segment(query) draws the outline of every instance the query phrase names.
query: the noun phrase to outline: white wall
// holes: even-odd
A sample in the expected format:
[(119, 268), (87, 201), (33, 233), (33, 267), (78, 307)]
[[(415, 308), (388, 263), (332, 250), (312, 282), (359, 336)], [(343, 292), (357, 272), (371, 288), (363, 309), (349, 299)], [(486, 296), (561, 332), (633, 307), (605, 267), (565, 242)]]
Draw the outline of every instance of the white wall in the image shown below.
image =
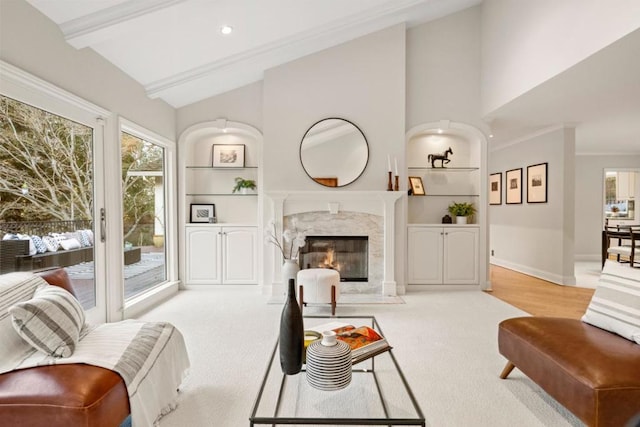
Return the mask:
[[(17, 1), (2, 1), (0, 16), (0, 58), (5, 61), (97, 105), (161, 135), (171, 140), (175, 140), (175, 110), (162, 100), (152, 100), (147, 97), (142, 86), (89, 48), (77, 50), (65, 42), (61, 32), (55, 24), (23, 0)], [(118, 139), (110, 142), (119, 145), (119, 136), (113, 136)]]
[[(576, 260), (601, 260), (601, 233), (603, 225), (603, 219), (604, 169), (640, 168), (640, 155), (632, 156), (606, 155), (577, 155), (576, 159), (575, 212), (575, 252)], [(640, 206), (636, 203), (636, 213)], [(635, 190), (640, 191), (640, 186)]]
[[(490, 153), (489, 162), (489, 173), (503, 172), (503, 205), (491, 205), (489, 209), (490, 229), (490, 247), (495, 253), (491, 259), (492, 263), (561, 284), (575, 284), (573, 269), (574, 261), (574, 218), (575, 130), (568, 128), (556, 128), (527, 138)], [(526, 203), (526, 192), (527, 166), (548, 162), (548, 202), (532, 204)], [(504, 189), (505, 185), (505, 171), (519, 168), (523, 168), (523, 204), (506, 204)]]
[(244, 123), (262, 131), (263, 120), (262, 116), (263, 106), (263, 82), (261, 81), (201, 101), (178, 109), (177, 112), (177, 135), (180, 136), (185, 129), (197, 123), (204, 122), (220, 118), (225, 118), (232, 121)]
[(484, 0), (482, 6), (482, 110), (485, 115), (574, 65), (587, 57), (640, 27), (640, 2), (636, 0), (617, 0), (613, 2), (600, 0), (546, 0), (524, 1), (502, 0)]
[(397, 25), (390, 28), (320, 52), (269, 70), (265, 73), (264, 86), (264, 127), (265, 147), (264, 151), (265, 185), (266, 190), (322, 190), (326, 188), (314, 182), (305, 174), (299, 159), (300, 142), (307, 129), (320, 119), (332, 117), (344, 118), (354, 123), (362, 130), (370, 146), (369, 160), (366, 170), (357, 181), (345, 188), (349, 190), (384, 190), (386, 186), (387, 156), (402, 158), (404, 134), (405, 82), (405, 25)]
[(406, 129), (408, 130), (418, 125), (445, 119), (472, 125), (486, 133), (487, 128), (481, 118), (480, 103), (480, 15), (481, 7), (477, 6), (446, 17), (411, 28), (407, 32), (407, 59), (406, 64), (407, 86), (407, 100)]

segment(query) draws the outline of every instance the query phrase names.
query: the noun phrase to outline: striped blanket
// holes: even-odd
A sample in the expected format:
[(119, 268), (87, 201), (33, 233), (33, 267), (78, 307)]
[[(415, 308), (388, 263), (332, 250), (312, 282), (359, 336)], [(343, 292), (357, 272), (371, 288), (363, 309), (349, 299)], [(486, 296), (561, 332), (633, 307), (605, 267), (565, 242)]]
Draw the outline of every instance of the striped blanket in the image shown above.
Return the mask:
[(0, 365), (0, 373), (23, 368), (46, 365), (81, 363), (93, 365), (112, 370), (120, 374), (126, 385), (130, 401), (132, 421), (134, 427), (144, 427), (156, 425), (161, 417), (175, 408), (178, 388), (189, 368), (189, 360), (182, 334), (170, 323), (154, 323), (131, 320), (119, 322), (85, 327), (80, 340), (73, 354), (66, 358), (55, 358), (34, 350), (29, 352), (22, 360), (9, 366), (5, 362)]

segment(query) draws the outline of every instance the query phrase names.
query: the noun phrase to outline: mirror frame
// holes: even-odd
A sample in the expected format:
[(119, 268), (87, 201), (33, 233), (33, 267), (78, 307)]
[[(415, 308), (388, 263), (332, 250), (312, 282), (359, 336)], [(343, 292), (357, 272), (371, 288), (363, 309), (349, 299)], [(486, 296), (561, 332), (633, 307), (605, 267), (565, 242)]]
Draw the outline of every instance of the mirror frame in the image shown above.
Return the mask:
[[(300, 163), (307, 176), (316, 183), (329, 188), (341, 188), (352, 184), (360, 178), (366, 169), (370, 155), (370, 151), (368, 141), (362, 130), (354, 123), (346, 119), (338, 117), (328, 117), (317, 121), (308, 128), (301, 139), (299, 153)], [(354, 127), (361, 135), (366, 148), (366, 158), (363, 166), (357, 176), (347, 183), (338, 185), (331, 185), (320, 181), (312, 176), (307, 169), (303, 161), (303, 156), (302, 152), (305, 139), (311, 130), (317, 125), (328, 120), (339, 120), (347, 123)]]

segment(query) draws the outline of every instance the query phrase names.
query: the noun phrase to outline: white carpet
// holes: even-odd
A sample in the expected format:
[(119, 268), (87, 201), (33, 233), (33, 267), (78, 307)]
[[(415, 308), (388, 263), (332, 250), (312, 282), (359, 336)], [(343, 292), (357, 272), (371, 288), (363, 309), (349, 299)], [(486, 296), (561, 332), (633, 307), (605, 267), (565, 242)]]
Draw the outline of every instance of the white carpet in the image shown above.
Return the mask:
[[(365, 304), (338, 306), (338, 313), (344, 315), (375, 315), (391, 345), (427, 420), (427, 425), (432, 427), (485, 426), (489, 427), (568, 426), (583, 426), (578, 420), (565, 410), (516, 369), (506, 381), (498, 378), (506, 360), (497, 352), (497, 326), (499, 321), (525, 313), (469, 285), (435, 289), (422, 286), (412, 288), (411, 292), (403, 297), (405, 304)], [(258, 287), (240, 286), (219, 286), (203, 290), (186, 290), (140, 318), (147, 320), (165, 320), (174, 323), (183, 333), (191, 358), (191, 372), (183, 385), (178, 408), (161, 420), (160, 427), (206, 426), (225, 427), (246, 426), (279, 328), (280, 305), (268, 303)], [(304, 314), (329, 314), (329, 306), (307, 308)], [(344, 402), (349, 406), (357, 402)]]
[(576, 279), (576, 286), (595, 289), (597, 286), (602, 268), (601, 262), (585, 261), (577, 261), (574, 265), (574, 272)]

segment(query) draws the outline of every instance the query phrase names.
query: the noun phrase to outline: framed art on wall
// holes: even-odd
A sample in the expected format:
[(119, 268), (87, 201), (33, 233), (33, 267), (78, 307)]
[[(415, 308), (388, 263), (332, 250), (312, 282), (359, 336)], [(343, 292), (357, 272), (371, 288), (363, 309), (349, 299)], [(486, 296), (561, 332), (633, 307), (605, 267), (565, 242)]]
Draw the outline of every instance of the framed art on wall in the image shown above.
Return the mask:
[(215, 212), (215, 204), (190, 204), (190, 223), (214, 223), (216, 215)]
[(409, 177), (409, 181), (411, 190), (412, 191), (411, 195), (425, 195), (425, 192), (423, 184), (422, 179), (421, 177)]
[(519, 168), (506, 171), (505, 179), (506, 195), (506, 204), (522, 204), (522, 168)]
[(212, 148), (212, 167), (228, 168), (245, 167), (245, 144), (237, 144), (233, 145), (229, 144), (214, 144)]
[(547, 203), (547, 183), (548, 173), (547, 171), (548, 163), (545, 162), (527, 167), (527, 203)]
[(489, 180), (489, 199), (490, 205), (502, 205), (502, 191), (501, 187), (502, 173), (500, 172), (496, 173), (490, 175)]

